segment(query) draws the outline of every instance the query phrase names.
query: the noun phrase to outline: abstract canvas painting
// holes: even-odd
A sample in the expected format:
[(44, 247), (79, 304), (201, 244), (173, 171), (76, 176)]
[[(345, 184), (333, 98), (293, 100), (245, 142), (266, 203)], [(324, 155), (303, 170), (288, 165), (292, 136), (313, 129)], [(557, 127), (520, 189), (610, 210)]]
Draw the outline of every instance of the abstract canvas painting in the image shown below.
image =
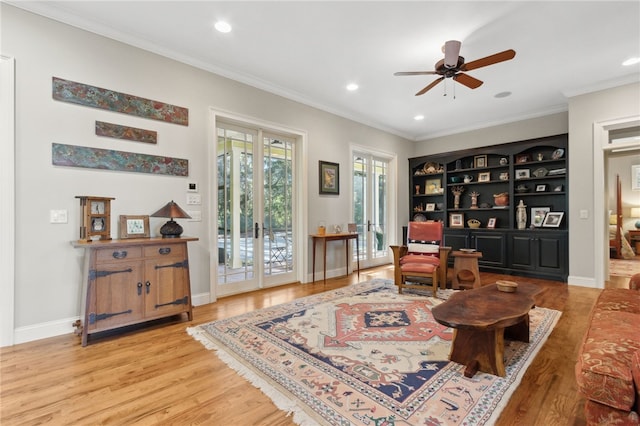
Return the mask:
[(188, 108), (181, 107), (124, 93), (67, 80), (52, 76), (52, 98), (60, 101), (127, 114), (150, 119), (188, 126)]
[(160, 174), (178, 176), (188, 176), (188, 160), (184, 159), (151, 155), (104, 149), (53, 143), (52, 148), (52, 164), (59, 166), (87, 168), (142, 173)]

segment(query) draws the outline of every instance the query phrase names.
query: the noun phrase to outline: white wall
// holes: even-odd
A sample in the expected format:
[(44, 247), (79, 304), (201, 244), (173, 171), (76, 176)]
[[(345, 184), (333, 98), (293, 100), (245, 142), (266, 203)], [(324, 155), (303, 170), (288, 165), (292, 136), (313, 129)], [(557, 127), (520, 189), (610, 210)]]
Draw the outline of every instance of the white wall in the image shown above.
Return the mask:
[(568, 129), (568, 116), (565, 112), (540, 117), (466, 132), (430, 139), (416, 143), (413, 156), (427, 155), (499, 144), (567, 133)]
[[(1, 3), (1, 54), (16, 58), (16, 179), (15, 324), (20, 335), (15, 343), (73, 330), (68, 320), (79, 316), (83, 251), (72, 248), (70, 242), (78, 237), (79, 218), (77, 194), (116, 197), (112, 204), (112, 236), (116, 236), (118, 214), (150, 214), (172, 199), (184, 206), (188, 181), (199, 181), (202, 198), (202, 222), (181, 221), (186, 235), (199, 237), (200, 241), (188, 244), (193, 295), (209, 293), (209, 213), (208, 127), (211, 108), (303, 130), (308, 134), (308, 156), (305, 167), (309, 174), (308, 222), (347, 223), (351, 199), (348, 193), (348, 173), (341, 176), (341, 195), (337, 197), (318, 197), (317, 165), (320, 160), (340, 163), (343, 173), (349, 171), (349, 143), (398, 154), (398, 186), (407, 189), (407, 160), (413, 146), (404, 139), (112, 40), (59, 23)], [(189, 108), (189, 127), (181, 126), (54, 101), (51, 95), (51, 80), (53, 76), (93, 85)], [(185, 158), (189, 159), (189, 178), (58, 167), (51, 166), (51, 146), (52, 142)], [(158, 131), (158, 145), (152, 145), (94, 136), (95, 120), (111, 122)], [(66, 209), (69, 214), (68, 224), (49, 224), (50, 209)], [(397, 216), (406, 217), (407, 191), (398, 193)], [(156, 235), (164, 220), (151, 218), (152, 235)]]
[[(601, 287), (605, 284), (596, 279), (596, 264), (603, 264), (605, 250), (597, 246), (595, 232), (605, 227), (606, 219), (596, 226), (597, 217), (605, 212), (595, 212), (596, 200), (603, 199), (601, 206), (606, 209), (605, 189), (604, 185), (596, 187), (594, 183), (594, 168), (604, 171), (604, 157), (594, 158), (594, 145), (597, 150), (599, 141), (594, 140), (594, 124), (629, 117), (640, 117), (640, 82), (578, 96), (569, 99), (569, 201), (571, 218), (569, 222), (570, 280), (595, 287)], [(585, 210), (589, 216), (585, 219), (579, 219), (579, 210)]]

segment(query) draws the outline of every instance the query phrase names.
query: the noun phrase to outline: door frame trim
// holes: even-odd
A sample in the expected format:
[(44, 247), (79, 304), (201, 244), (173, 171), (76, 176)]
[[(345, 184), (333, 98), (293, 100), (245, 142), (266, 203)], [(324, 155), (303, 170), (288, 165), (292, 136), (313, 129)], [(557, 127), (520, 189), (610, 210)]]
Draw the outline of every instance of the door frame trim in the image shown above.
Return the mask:
[[(391, 189), (397, 188), (398, 176), (398, 157), (396, 153), (372, 148), (370, 146), (360, 145), (352, 142), (349, 146), (349, 193), (353, 195), (353, 156), (357, 153), (365, 153), (371, 156), (388, 160), (389, 168), (388, 172), (389, 180), (386, 185), (390, 190), (387, 195), (387, 202), (389, 206), (397, 206), (397, 192)], [(388, 208), (388, 218), (389, 222), (387, 226), (387, 241), (396, 241), (396, 230), (398, 226), (397, 208)], [(392, 262), (392, 253), (388, 249), (387, 263)], [(350, 217), (353, 218), (353, 204), (351, 201), (349, 206), (350, 212)]]
[(608, 280), (609, 270), (608, 219), (606, 198), (607, 194), (607, 179), (605, 174), (607, 170), (607, 153), (615, 148), (622, 148), (639, 145), (635, 143), (628, 145), (612, 146), (609, 141), (609, 131), (622, 128), (640, 125), (640, 115), (618, 119), (595, 122), (593, 126), (593, 151), (594, 163), (593, 177), (594, 199), (594, 266), (594, 288), (603, 288), (605, 280)]
[(209, 229), (209, 273), (210, 277), (209, 294), (209, 303), (215, 302), (217, 298), (217, 255), (217, 236), (215, 223), (217, 223), (217, 192), (212, 189), (217, 188), (216, 157), (217, 135), (217, 122), (221, 120), (226, 122), (230, 122), (247, 127), (258, 127), (267, 132), (283, 133), (294, 136), (300, 141), (296, 145), (297, 180), (300, 184), (296, 187), (295, 196), (297, 203), (295, 209), (296, 235), (294, 243), (297, 249), (293, 260), (297, 264), (295, 277), (297, 281), (305, 282), (305, 272), (307, 268), (308, 248), (306, 237), (308, 233), (308, 198), (306, 189), (308, 185), (307, 155), (308, 147), (308, 136), (307, 131), (245, 115), (209, 106), (208, 147), (208, 180), (209, 184), (204, 187), (209, 189), (208, 210), (210, 214), (206, 216), (206, 224)]

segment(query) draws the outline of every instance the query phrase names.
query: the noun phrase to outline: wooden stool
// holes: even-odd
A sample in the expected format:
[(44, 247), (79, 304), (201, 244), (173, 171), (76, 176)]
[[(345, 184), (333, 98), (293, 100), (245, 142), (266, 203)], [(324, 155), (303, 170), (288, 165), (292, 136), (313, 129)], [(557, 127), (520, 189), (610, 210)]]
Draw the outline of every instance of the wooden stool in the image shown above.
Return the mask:
[(481, 284), (478, 263), (478, 258), (482, 257), (482, 252), (472, 252), (454, 251), (450, 254), (454, 257), (454, 267), (452, 285), (452, 289), (469, 288), (479, 288)]

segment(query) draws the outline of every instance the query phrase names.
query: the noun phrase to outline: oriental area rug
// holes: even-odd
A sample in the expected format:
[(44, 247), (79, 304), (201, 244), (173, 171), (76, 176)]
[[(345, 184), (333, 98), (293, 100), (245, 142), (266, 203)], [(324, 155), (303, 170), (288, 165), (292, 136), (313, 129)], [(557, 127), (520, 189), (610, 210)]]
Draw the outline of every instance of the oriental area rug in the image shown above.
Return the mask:
[(378, 279), (295, 300), (291, 302), (190, 328), (188, 332), (208, 348), (213, 349), (222, 360), (270, 397), (280, 409), (293, 413), (295, 423), (303, 425), (481, 425), (494, 423), (520, 381), (530, 363), (553, 329), (561, 312), (538, 307), (530, 312), (530, 343), (505, 341), (506, 378), (479, 372), (472, 378), (463, 377), (464, 366), (448, 361), (453, 331), (432, 319), (431, 308), (444, 300), (413, 294), (399, 294), (392, 281)]
[(610, 275), (617, 276), (630, 277), (637, 273), (640, 273), (640, 260), (610, 259), (609, 262), (609, 271)]

